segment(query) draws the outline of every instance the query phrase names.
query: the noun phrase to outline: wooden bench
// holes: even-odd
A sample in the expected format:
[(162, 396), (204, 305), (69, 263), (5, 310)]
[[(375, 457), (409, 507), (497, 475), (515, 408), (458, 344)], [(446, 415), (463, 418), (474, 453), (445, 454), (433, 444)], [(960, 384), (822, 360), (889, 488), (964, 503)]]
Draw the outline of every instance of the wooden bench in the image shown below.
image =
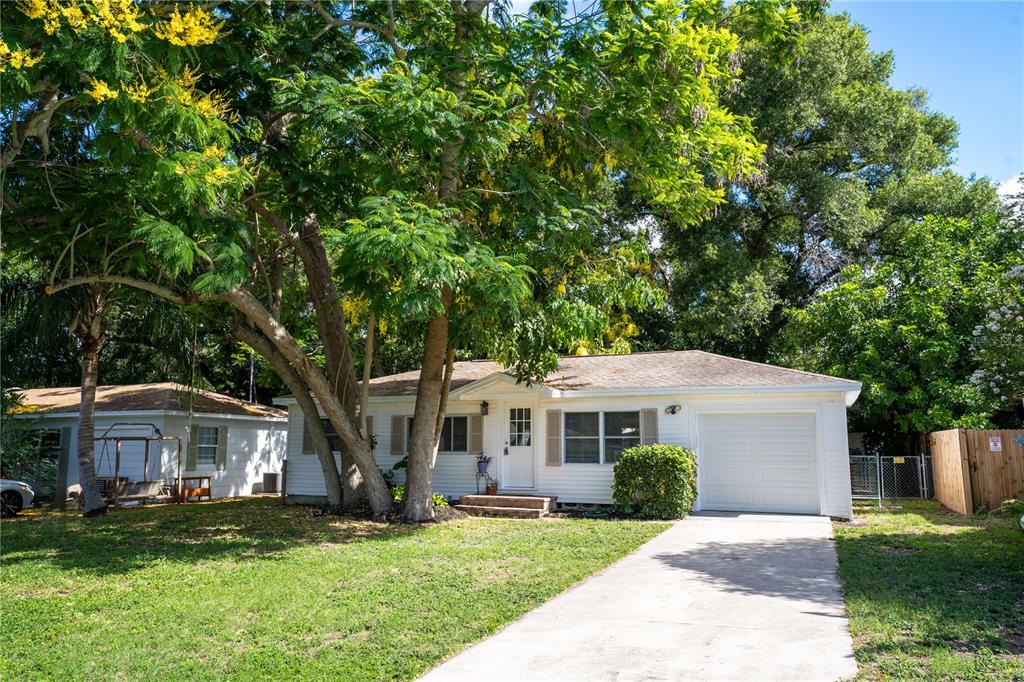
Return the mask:
[(179, 498), (181, 502), (187, 502), (193, 499), (198, 502), (204, 497), (208, 500), (212, 500), (212, 482), (210, 476), (194, 476), (181, 478), (182, 486)]

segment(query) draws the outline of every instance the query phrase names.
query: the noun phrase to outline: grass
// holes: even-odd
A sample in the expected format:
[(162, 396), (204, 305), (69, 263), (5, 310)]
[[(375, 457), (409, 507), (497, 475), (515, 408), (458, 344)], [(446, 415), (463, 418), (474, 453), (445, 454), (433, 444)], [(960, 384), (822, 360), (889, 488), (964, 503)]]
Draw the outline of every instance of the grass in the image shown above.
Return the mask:
[(668, 527), (660, 523), (571, 519), (532, 521), (472, 519), (420, 526), (390, 525), (314, 514), (311, 508), (279, 506), (275, 501), (254, 499), (120, 511), (92, 521), (68, 514), (30, 512), (2, 524), (0, 596), (4, 617), (0, 635), (0, 677), (6, 679), (247, 679), (259, 678), (371, 680), (412, 678), (636, 548)]
[(963, 517), (945, 510), (934, 501), (900, 501), (900, 509), (879, 511), (870, 507), (854, 510), (862, 525), (836, 524), (835, 536), (854, 646), (861, 679), (1024, 680), (1024, 536), (1013, 517)]

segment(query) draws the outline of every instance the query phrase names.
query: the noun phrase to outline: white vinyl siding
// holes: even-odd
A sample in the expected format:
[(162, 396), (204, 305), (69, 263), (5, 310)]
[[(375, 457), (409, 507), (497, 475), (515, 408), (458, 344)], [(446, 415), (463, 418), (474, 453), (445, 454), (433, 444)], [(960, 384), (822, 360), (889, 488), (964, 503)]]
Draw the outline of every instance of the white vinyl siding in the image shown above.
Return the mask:
[[(195, 415), (191, 423), (217, 431), (217, 427), (227, 427), (227, 440), (225, 470), (215, 469), (216, 447), (212, 448), (215, 458), (199, 472), (185, 472), (188, 440), (188, 418), (182, 414), (162, 411), (127, 416), (114, 412), (101, 412), (96, 415), (95, 437), (104, 435), (143, 436), (152, 434), (151, 424), (167, 436), (182, 437), (181, 475), (211, 475), (214, 497), (232, 497), (249, 495), (262, 490), (263, 473), (280, 473), (287, 448), (287, 428), (291, 425), (281, 418), (266, 418)], [(149, 472), (143, 470), (144, 444), (139, 441), (122, 441), (120, 474), (132, 480), (175, 480), (178, 469), (177, 440), (150, 443)], [(42, 428), (69, 427), (71, 435), (67, 481), (68, 485), (78, 484), (77, 449), (77, 418), (32, 415)], [(115, 444), (110, 440), (106, 445), (100, 440), (95, 447), (96, 474), (102, 477), (112, 477), (115, 469)], [(301, 432), (298, 443), (301, 448)]]
[[(551, 398), (539, 397), (526, 388), (496, 385), (493, 393), (474, 395), (474, 401), (451, 400), (448, 411), (453, 415), (479, 414), (479, 400), (489, 402), (489, 414), (483, 417), (483, 453), (494, 458), (489, 472), (499, 479), (503, 445), (508, 435), (509, 418), (508, 407), (532, 406), (532, 440), (536, 461), (536, 491), (530, 494), (557, 495), (559, 502), (611, 504), (614, 466), (610, 463), (545, 465), (546, 414), (549, 410), (568, 412), (639, 412), (644, 409), (657, 409), (657, 442), (697, 449), (698, 417), (705, 412), (734, 412), (738, 414), (802, 411), (815, 416), (815, 446), (819, 455), (819, 484), (824, 500), (821, 513), (848, 518), (851, 512), (848, 453), (846, 449), (846, 411), (843, 394), (760, 394), (711, 396), (679, 395), (637, 397)], [(435, 490), (450, 498), (475, 492), (475, 457), (441, 453), (437, 458), (433, 480)], [(413, 414), (414, 402), (375, 402), (371, 399), (370, 411), (374, 418), (377, 442), (373, 455), (382, 469), (389, 469), (399, 457), (390, 454), (390, 421), (392, 415), (407, 416)], [(289, 455), (288, 493), (298, 495), (325, 495), (317, 457), (300, 458)], [(291, 404), (289, 449), (295, 454), (301, 446), (301, 413)], [(671, 405), (681, 405), (673, 415), (665, 410)], [(696, 509), (700, 509), (701, 499), (698, 495)]]

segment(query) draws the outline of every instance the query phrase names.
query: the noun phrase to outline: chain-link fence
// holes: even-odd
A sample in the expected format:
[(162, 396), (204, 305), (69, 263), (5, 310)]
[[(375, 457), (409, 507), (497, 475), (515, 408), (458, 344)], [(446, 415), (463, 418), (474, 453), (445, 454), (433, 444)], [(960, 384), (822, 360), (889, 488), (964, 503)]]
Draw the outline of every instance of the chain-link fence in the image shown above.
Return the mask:
[(931, 456), (895, 456), (851, 455), (850, 459), (852, 498), (859, 499), (931, 498), (933, 494)]

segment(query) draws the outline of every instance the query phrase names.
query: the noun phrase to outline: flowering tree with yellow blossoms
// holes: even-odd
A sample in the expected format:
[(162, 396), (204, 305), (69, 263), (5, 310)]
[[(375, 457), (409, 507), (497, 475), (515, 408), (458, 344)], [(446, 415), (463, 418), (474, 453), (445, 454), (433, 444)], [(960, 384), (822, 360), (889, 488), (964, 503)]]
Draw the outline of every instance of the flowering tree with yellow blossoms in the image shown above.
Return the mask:
[[(207, 302), (232, 306), (239, 337), (271, 362), (299, 400), (323, 467), (329, 503), (339, 504), (338, 470), (317, 411), (322, 408), (358, 473), (375, 516), (389, 513), (392, 501), (371, 453), (373, 442), (365, 423), (367, 392), (357, 390), (356, 367), (344, 302), (354, 300), (416, 340), (421, 366), (409, 453), (404, 515), (415, 521), (432, 519), (431, 480), (456, 352), (495, 355), (524, 378), (537, 378), (553, 366), (557, 348), (592, 337), (623, 297), (649, 272), (644, 238), (615, 232), (607, 213), (617, 188), (627, 186), (686, 224), (702, 218), (724, 199), (723, 178), (755, 174), (762, 150), (747, 119), (733, 115), (718, 100), (738, 79), (739, 23), (764, 42), (788, 45), (801, 16), (793, 2), (756, 0), (725, 6), (713, 0), (638, 0), (594, 3), (578, 14), (555, 2), (536, 2), (527, 16), (513, 17), (485, 0), (342, 3), (308, 0), (285, 3), (222, 3), (212, 17), (199, 7), (82, 2), (72, 24), (58, 3), (28, 3), (5, 38), (11, 55), (20, 54), (21, 102), (10, 114), (22, 128), (3, 143), (20, 180), (3, 179), (27, 229), (47, 213), (28, 206), (58, 204), (42, 174), (54, 144), (52, 124), (34, 128), (33, 121), (47, 119), (53, 78), (65, 131), (60, 149), (85, 163), (89, 193), (75, 194), (80, 213), (66, 214), (52, 291), (126, 283), (181, 303)], [(74, 269), (88, 243), (91, 267)], [(297, 289), (304, 293), (290, 308), (281, 301)], [(323, 358), (303, 341), (310, 329)]]
[[(211, 262), (243, 258), (241, 252), (222, 225), (225, 205), (248, 183), (249, 173), (231, 154), (230, 113), (223, 98), (203, 88), (195, 56), (215, 42), (223, 27), (204, 6), (183, 4), (141, 4), (128, 0), (28, 0), (1, 6), (0, 66), (3, 82), (1, 175), (3, 179), (2, 223), (5, 253), (18, 253), (58, 277), (111, 268), (146, 276), (144, 248), (174, 248), (172, 224), (186, 223), (211, 241), (201, 253), (178, 250), (184, 268), (201, 256)], [(70, 326), (81, 350), (82, 370), (78, 460), (84, 510), (89, 516), (105, 509), (96, 485), (93, 457), (93, 412), (100, 349), (105, 337), (105, 320), (121, 301), (115, 288), (95, 283), (73, 292), (76, 315)]]

